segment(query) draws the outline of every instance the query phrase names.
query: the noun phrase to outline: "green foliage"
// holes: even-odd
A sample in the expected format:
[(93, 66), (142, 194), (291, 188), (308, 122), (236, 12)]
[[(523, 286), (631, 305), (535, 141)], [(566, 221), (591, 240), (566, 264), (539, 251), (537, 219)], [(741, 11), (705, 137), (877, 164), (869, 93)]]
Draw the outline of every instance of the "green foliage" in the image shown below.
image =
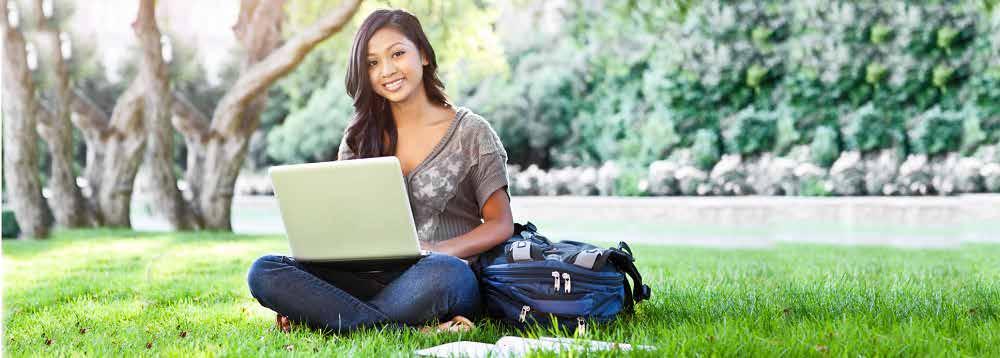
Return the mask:
[(267, 140), (267, 153), (271, 158), (284, 163), (296, 163), (334, 160), (345, 129), (353, 114), (352, 100), (343, 89), (343, 80), (339, 78), (331, 78), (326, 82), (325, 86), (311, 95), (304, 108), (289, 115), (282, 124), (268, 133)]
[(640, 187), (640, 183), (646, 180), (648, 176), (648, 168), (643, 166), (629, 166), (622, 168), (621, 172), (614, 182), (614, 194), (618, 196), (629, 196), (631, 197), (648, 195), (647, 189)]
[(13, 210), (5, 209), (2, 212), (2, 238), (15, 238), (20, 234), (20, 229), (16, 220)]
[[(968, 92), (973, 98), (974, 105), (977, 109), (976, 113), (980, 128), (986, 136), (983, 140), (985, 144), (993, 144), (1000, 143), (1000, 64), (997, 64), (995, 68), (988, 74), (971, 80)], [(1000, 55), (1000, 44), (998, 42), (996, 52)]]
[(870, 103), (844, 116), (841, 121), (841, 135), (843, 139), (845, 149), (866, 152), (878, 149), (904, 145), (904, 138), (902, 121), (896, 115), (880, 110)]
[(819, 178), (806, 178), (800, 182), (799, 194), (803, 196), (820, 197), (830, 196), (834, 194), (827, 187), (825, 181)]
[(826, 168), (830, 167), (840, 154), (840, 150), (837, 136), (837, 132), (829, 127), (824, 126), (816, 129), (810, 148), (810, 154), (812, 162), (817, 165)]
[(777, 122), (773, 112), (761, 111), (749, 107), (723, 120), (722, 125), (722, 134), (724, 146), (727, 153), (749, 155), (771, 150), (774, 146), (777, 129)]
[[(798, 144), (867, 152), (888, 147), (908, 152), (907, 128), (917, 128), (916, 117), (934, 107), (953, 112), (974, 103), (978, 120), (964, 122), (959, 138), (966, 148), (1000, 141), (1000, 67), (994, 60), (1000, 56), (1000, 45), (988, 35), (1000, 31), (979, 6), (964, 2), (927, 4), (909, 1), (788, 3), (768, 0), (763, 2), (689, 1), (664, 3), (651, 0), (595, 3), (573, 0), (556, 12), (528, 0), (514, 13), (526, 15), (512, 28), (490, 27), (499, 17), (493, 2), (430, 5), (417, 1), (392, 2), (393, 6), (410, 9), (420, 17), (439, 55), (445, 81), (456, 103), (472, 108), (490, 121), (507, 147), (511, 164), (549, 166), (596, 165), (611, 160), (628, 165), (642, 165), (668, 157), (675, 148), (695, 147), (701, 132), (714, 133), (721, 144), (711, 145), (706, 138), (697, 147), (705, 148), (703, 165), (715, 164), (709, 147), (751, 156), (770, 151), (782, 155)], [(366, 4), (348, 28), (323, 45), (294, 73), (280, 85), (283, 112), (276, 110), (274, 125), (283, 125), (283, 114), (301, 112), (319, 87), (316, 78), (333, 78), (344, 67), (343, 58), (354, 30), (365, 14), (385, 3)], [(289, 14), (294, 30), (312, 22), (322, 10), (333, 6), (333, 0), (294, 3)], [(836, 153), (823, 152), (817, 160), (825, 164)], [(333, 141), (307, 141), (312, 145), (330, 145)], [(299, 151), (320, 154), (334, 148)]]
[(783, 106), (775, 112), (776, 120), (775, 126), (776, 128), (774, 152), (780, 154), (785, 154), (793, 146), (799, 143), (803, 140), (803, 136), (796, 126), (796, 122), (795, 113), (789, 107)]
[(703, 170), (709, 170), (720, 160), (721, 156), (719, 138), (715, 131), (708, 129), (701, 129), (696, 132), (694, 142), (691, 148), (692, 156), (697, 167)]
[(625, 135), (621, 145), (621, 157), (634, 158), (635, 162), (642, 166), (647, 166), (652, 162), (666, 158), (669, 151), (680, 142), (680, 138), (676, 132), (673, 119), (669, 113), (651, 112), (650, 116), (635, 122)]
[(981, 144), (988, 138), (987, 133), (982, 128), (982, 119), (980, 114), (973, 110), (966, 109), (962, 116), (962, 124), (963, 130), (961, 136), (962, 140), (961, 147), (961, 153), (968, 155), (974, 153), (977, 147)]
[[(569, 44), (561, 43), (560, 47), (544, 51), (534, 47), (528, 47), (522, 52), (513, 54), (511, 76), (486, 80), (475, 92), (467, 96), (467, 105), (489, 119), (505, 144), (511, 163), (533, 163), (547, 169), (556, 159), (561, 163), (580, 161), (595, 163), (599, 148), (614, 148), (619, 135), (623, 134), (623, 127), (605, 134), (605, 121), (588, 120), (580, 117), (578, 104), (583, 96), (586, 84), (583, 80), (582, 63), (572, 60), (566, 61), (561, 54), (573, 51)], [(543, 47), (553, 39), (539, 38), (532, 46)], [(562, 158), (553, 158), (551, 153), (563, 154)], [(596, 144), (601, 137), (604, 141)]]
[(908, 131), (908, 136), (913, 151), (922, 154), (932, 155), (959, 150), (962, 143), (963, 121), (959, 113), (943, 111), (935, 107), (930, 110), (918, 116), (911, 121), (911, 127)]

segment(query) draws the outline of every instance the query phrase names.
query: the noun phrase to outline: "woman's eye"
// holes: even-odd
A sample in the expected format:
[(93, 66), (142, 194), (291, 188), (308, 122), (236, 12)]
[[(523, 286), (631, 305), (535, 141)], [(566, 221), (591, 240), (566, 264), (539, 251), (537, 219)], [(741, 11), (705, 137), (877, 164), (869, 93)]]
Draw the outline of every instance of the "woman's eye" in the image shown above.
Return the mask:
[(401, 56), (406, 52), (402, 51), (398, 51), (392, 54), (394, 55), (392, 56), (397, 57)]
[(375, 66), (377, 63), (377, 61), (368, 61), (369, 68), (370, 67)]

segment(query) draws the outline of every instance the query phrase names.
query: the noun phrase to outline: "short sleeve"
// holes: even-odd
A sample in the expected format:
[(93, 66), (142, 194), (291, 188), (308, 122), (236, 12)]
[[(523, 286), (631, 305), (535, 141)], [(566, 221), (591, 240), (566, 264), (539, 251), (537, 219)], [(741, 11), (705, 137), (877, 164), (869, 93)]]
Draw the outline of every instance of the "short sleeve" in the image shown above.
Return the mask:
[(476, 144), (474, 154), (478, 159), (470, 174), (474, 177), (476, 202), (481, 210), (487, 199), (497, 190), (504, 188), (509, 200), (509, 180), (507, 170), (507, 154), (499, 137), (488, 122), (480, 117), (476, 116), (472, 126), (475, 131)]
[(338, 149), (337, 160), (345, 160), (352, 159), (354, 153), (350, 149), (347, 143), (347, 135), (346, 131), (345, 131)]
[(508, 188), (509, 180), (506, 166), (507, 162), (507, 158), (505, 154), (501, 152), (493, 152), (481, 156), (471, 172), (473, 176), (476, 201), (480, 210), (481, 210), (490, 196), (499, 189), (503, 188), (510, 200), (510, 196)]

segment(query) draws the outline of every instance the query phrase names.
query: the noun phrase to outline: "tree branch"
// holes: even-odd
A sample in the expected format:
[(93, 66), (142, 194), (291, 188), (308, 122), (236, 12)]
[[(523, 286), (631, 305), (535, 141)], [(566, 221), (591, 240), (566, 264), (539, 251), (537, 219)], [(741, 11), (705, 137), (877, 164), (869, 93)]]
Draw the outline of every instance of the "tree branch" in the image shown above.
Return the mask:
[(317, 44), (342, 28), (351, 18), (359, 7), (361, 0), (345, 0), (338, 9), (332, 12), (288, 41), (261, 61), (251, 66), (244, 74), (239, 77), (233, 86), (220, 101), (216, 109), (211, 126), (212, 130), (221, 133), (235, 133), (240, 131), (242, 114), (243, 110), (250, 101), (280, 78), (295, 68)]
[(142, 114), (144, 89), (141, 78), (136, 78), (130, 85), (122, 95), (118, 99), (112, 111), (111, 117), (108, 123), (108, 129), (116, 132), (125, 133), (130, 133), (142, 126)]
[(74, 125), (82, 131), (97, 134), (97, 138), (106, 131), (110, 121), (109, 116), (87, 97), (75, 89), (70, 92), (72, 111), (78, 114), (77, 116), (72, 116)]
[(173, 102), (171, 107), (172, 117), (172, 124), (186, 139), (189, 138), (202, 142), (208, 134), (210, 119), (201, 111), (183, 94), (175, 90), (172, 92), (173, 98)]

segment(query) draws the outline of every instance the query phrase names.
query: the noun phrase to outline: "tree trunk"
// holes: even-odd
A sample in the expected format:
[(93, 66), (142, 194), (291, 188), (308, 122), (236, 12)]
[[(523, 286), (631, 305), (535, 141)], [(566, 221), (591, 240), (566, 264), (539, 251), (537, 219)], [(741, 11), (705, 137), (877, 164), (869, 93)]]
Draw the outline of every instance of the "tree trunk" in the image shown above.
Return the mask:
[(70, 84), (68, 71), (62, 56), (59, 32), (53, 20), (47, 19), (42, 12), (42, 0), (34, 0), (34, 17), (38, 32), (36, 47), (41, 50), (40, 57), (52, 72), (55, 86), (52, 96), (54, 100), (54, 108), (50, 111), (43, 106), (39, 108), (38, 132), (49, 147), (51, 158), (50, 176), (48, 186), (51, 192), (48, 202), (54, 214), (56, 225), (68, 228), (91, 226), (95, 223), (90, 211), (84, 204), (85, 200), (76, 182), (76, 176), (73, 171), (72, 127), (70, 121)]
[(155, 2), (151, 0), (141, 0), (138, 16), (133, 27), (143, 50), (143, 54), (140, 70), (144, 86), (145, 109), (146, 147), (147, 152), (145, 164), (150, 170), (154, 207), (164, 215), (174, 230), (189, 230), (197, 227), (191, 212), (177, 187), (177, 182), (173, 168), (173, 159), (174, 137), (171, 125), (171, 109), (172, 95), (170, 91), (167, 66), (162, 56), (161, 34), (157, 27), (155, 16)]
[(104, 154), (104, 140), (107, 136), (110, 119), (101, 109), (88, 98), (74, 89), (68, 94), (73, 98), (70, 102), (72, 109), (71, 119), (74, 125), (81, 130), (86, 144), (86, 160), (83, 175), (86, 184), (80, 188), (86, 199), (85, 203), (97, 227), (103, 225), (104, 221), (97, 198), (101, 181), (101, 177)]
[(3, 128), (3, 147), (4, 177), (9, 193), (10, 203), (13, 208), (16, 219), (22, 231), (22, 237), (43, 238), (48, 235), (48, 221), (52, 214), (42, 197), (37, 156), (36, 114), (40, 108), (35, 98), (34, 86), (27, 63), (24, 37), (8, 20), (8, 0), (0, 0), (0, 22), (3, 26), (4, 59), (3, 66), (4, 111)]
[(97, 183), (97, 203), (104, 225), (114, 227), (131, 227), (130, 216), (130, 204), (134, 181), (146, 143), (142, 119), (144, 87), (142, 83), (144, 79), (140, 74), (132, 83), (117, 101), (112, 113), (110, 124), (102, 140), (103, 153)]
[(193, 216), (199, 220), (199, 226), (203, 226), (200, 221), (203, 216), (197, 201), (201, 188), (200, 184), (203, 173), (205, 147), (210, 119), (194, 106), (192, 102), (179, 92), (174, 92), (172, 107), (173, 116), (171, 120), (173, 125), (183, 136), (187, 150), (185, 178), (186, 190), (184, 197), (188, 204)]
[(312, 26), (279, 47), (281, 19), (283, 1), (242, 0), (239, 20), (234, 29), (237, 37), (247, 50), (248, 56), (244, 64), (244, 70), (234, 85), (223, 97), (217, 106), (207, 133), (202, 133), (204, 140), (204, 160), (201, 164), (202, 175), (197, 182), (191, 184), (200, 186), (195, 206), (201, 211), (206, 229), (231, 230), (231, 209), (235, 182), (247, 153), (249, 138), (259, 125), (260, 113), (265, 106), (263, 95), (272, 84), (296, 67), (318, 43), (340, 30), (356, 12), (361, 0), (345, 0), (338, 9), (319, 20)]

